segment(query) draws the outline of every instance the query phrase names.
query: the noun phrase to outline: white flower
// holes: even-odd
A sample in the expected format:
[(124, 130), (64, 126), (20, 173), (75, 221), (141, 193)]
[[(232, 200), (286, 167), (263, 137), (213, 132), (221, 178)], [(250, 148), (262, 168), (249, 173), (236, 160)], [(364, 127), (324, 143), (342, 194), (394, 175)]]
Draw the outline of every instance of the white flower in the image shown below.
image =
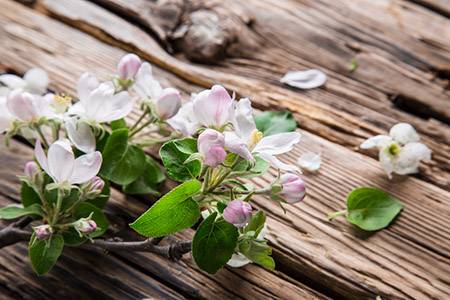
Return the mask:
[(299, 171), (297, 166), (286, 164), (279, 160), (276, 156), (291, 151), (300, 140), (301, 135), (296, 132), (290, 132), (280, 133), (264, 137), (262, 137), (262, 133), (257, 130), (253, 117), (250, 100), (246, 98), (240, 100), (236, 105), (235, 109), (232, 116), (232, 122), (234, 131), (228, 131), (224, 132), (225, 138), (225, 146), (229, 151), (239, 155), (245, 159), (250, 160), (254, 160), (253, 155), (257, 154), (263, 159), (267, 161), (274, 167), (282, 170), (291, 171)]
[(218, 129), (230, 122), (233, 112), (233, 100), (228, 93), (225, 88), (219, 85), (215, 85), (209, 90), (205, 90), (197, 94), (192, 101), (193, 101), (193, 110), (195, 118), (199, 124), (208, 127), (212, 127)]
[(192, 136), (196, 132), (199, 127), (198, 123), (194, 116), (193, 106), (193, 102), (189, 101), (183, 105), (175, 116), (167, 120), (167, 122), (171, 127), (180, 132), (185, 136)]
[(77, 85), (77, 94), (80, 101), (69, 108), (68, 115), (77, 115), (82, 120), (87, 122), (96, 124), (100, 123), (109, 122), (123, 118), (129, 114), (133, 108), (134, 102), (133, 100), (126, 91), (115, 93), (114, 85), (110, 82), (106, 82), (99, 85), (97, 79), (93, 76), (85, 72), (80, 78)]
[[(27, 92), (34, 94), (42, 95), (46, 92), (49, 80), (47, 73), (43, 70), (38, 68), (33, 68), (26, 72), (23, 78), (15, 75), (9, 74), (0, 75), (0, 83), (6, 86), (9, 90), (20, 89)], [(5, 93), (5, 89), (3, 89), (2, 93)]]
[(73, 143), (76, 148), (85, 153), (90, 153), (95, 151), (96, 147), (96, 142), (94, 134), (90, 126), (86, 123), (82, 121), (77, 121), (76, 118), (66, 118), (65, 125), (67, 133), (69, 140)]
[(311, 172), (317, 171), (320, 168), (321, 164), (321, 155), (312, 152), (308, 152), (303, 154), (298, 158), (297, 162), (298, 164), (301, 168)]
[(47, 156), (46, 156), (39, 140), (36, 141), (35, 154), (37, 160), (43, 170), (53, 179), (55, 183), (62, 185), (82, 184), (92, 179), (99, 172), (102, 162), (102, 157), (99, 151), (83, 155), (75, 159), (75, 157), (69, 140), (65, 139), (61, 139), (50, 145)]
[(284, 83), (293, 87), (301, 89), (310, 89), (318, 87), (322, 85), (326, 82), (327, 78), (325, 74), (321, 71), (316, 69), (310, 69), (312, 70), (300, 71), (292, 71), (285, 74), (280, 80), (280, 82)]
[(431, 150), (425, 145), (419, 142), (420, 138), (416, 131), (410, 124), (404, 123), (400, 123), (393, 126), (390, 131), (388, 136), (384, 135), (380, 135), (369, 138), (360, 145), (360, 148), (365, 149), (376, 147), (379, 149), (379, 159), (389, 178), (392, 178), (392, 173), (395, 173), (403, 175), (417, 173), (419, 165), (422, 160), (426, 161), (431, 160)]

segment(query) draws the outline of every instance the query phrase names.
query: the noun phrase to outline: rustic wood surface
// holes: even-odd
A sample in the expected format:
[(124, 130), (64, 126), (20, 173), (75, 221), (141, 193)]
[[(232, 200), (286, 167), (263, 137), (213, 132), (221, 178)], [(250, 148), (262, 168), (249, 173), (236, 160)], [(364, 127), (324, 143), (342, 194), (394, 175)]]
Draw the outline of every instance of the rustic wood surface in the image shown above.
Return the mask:
[[(450, 23), (448, 19), (446, 1), (227, 1), (227, 6), (219, 1), (149, 1), (97, 0), (93, 3), (79, 0), (44, 0), (29, 8), (12, 1), (0, 0), (0, 65), (3, 70), (21, 73), (34, 66), (42, 67), (50, 74), (52, 90), (72, 93), (77, 77), (87, 69), (103, 78), (113, 71), (117, 60), (127, 51), (134, 51), (157, 66), (155, 73), (164, 85), (173, 85), (186, 94), (218, 82), (242, 95), (249, 95), (259, 109), (290, 109), (298, 120), (303, 136), (302, 143), (284, 160), (293, 162), (302, 152), (315, 151), (322, 152), (324, 164), (319, 173), (304, 175), (308, 185), (308, 197), (302, 204), (288, 207), (286, 215), (274, 204), (262, 198), (255, 201), (269, 213), (269, 240), (274, 248), (278, 271), (270, 272), (253, 265), (238, 270), (226, 268), (213, 277), (199, 271), (188, 254), (181, 262), (173, 263), (152, 254), (112, 253), (107, 255), (70, 248), (48, 277), (38, 278), (31, 272), (24, 244), (0, 250), (0, 291), (5, 299), (140, 299), (144, 298), (259, 299), (273, 298), (290, 299), (376, 299), (448, 299), (450, 295), (450, 173), (450, 120), (448, 81), (450, 74)], [(372, 152), (358, 153), (357, 145), (368, 136), (384, 132), (397, 121), (407, 121), (416, 126), (433, 152), (433, 162), (423, 166), (421, 175), (388, 182)], [(346, 194), (353, 188), (360, 185), (381, 187), (400, 199), (407, 207), (389, 229), (366, 235), (342, 220), (326, 221), (326, 213), (344, 208)], [(18, 201), (18, 180), (14, 177), (33, 153), (28, 146), (14, 141), (12, 149), (0, 148), (0, 205)], [(114, 225), (111, 230), (127, 237), (134, 236), (125, 226), (149, 206), (150, 201), (125, 196), (115, 189), (107, 213)], [(330, 77), (325, 87), (307, 92), (286, 88), (277, 82), (285, 71), (312, 67), (322, 69)], [(217, 31), (220, 49), (216, 49), (209, 40), (202, 40), (203, 53), (190, 53), (197, 24), (199, 10), (207, 15), (216, 14), (227, 25)], [(354, 57), (360, 64), (354, 72), (349, 72), (348, 66)], [(258, 186), (267, 185), (272, 176), (253, 181)], [(180, 235), (188, 239), (193, 233), (188, 231)]]

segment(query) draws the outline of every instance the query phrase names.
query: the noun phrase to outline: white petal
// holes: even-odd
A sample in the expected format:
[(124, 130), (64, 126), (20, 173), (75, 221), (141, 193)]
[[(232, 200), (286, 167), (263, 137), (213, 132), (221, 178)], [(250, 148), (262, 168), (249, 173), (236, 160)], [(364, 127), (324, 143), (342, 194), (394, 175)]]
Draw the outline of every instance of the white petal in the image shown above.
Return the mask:
[(360, 146), (361, 149), (367, 149), (375, 147), (382, 148), (384, 147), (391, 142), (392, 142), (392, 138), (388, 136), (384, 135), (376, 135), (378, 136), (371, 137), (363, 142)]
[(87, 113), (81, 101), (70, 106), (67, 112), (67, 115), (72, 116), (76, 115), (81, 117), (85, 117)]
[(99, 85), (100, 84), (97, 78), (93, 75), (89, 73), (83, 73), (80, 77), (77, 83), (76, 89), (77, 91), (77, 95), (80, 101), (81, 101), (87, 105), (90, 103), (86, 102), (93, 90), (95, 90)]
[(0, 83), (4, 84), (5, 85), (10, 89), (21, 89), (25, 88), (26, 84), (26, 82), (21, 78), (15, 75), (9, 74), (3, 74), (5, 75), (0, 75)]
[(34, 105), (34, 97), (32, 94), (18, 90), (14, 90), (9, 93), (7, 99), (6, 103), (9, 111), (14, 117), (23, 121), (30, 121), (37, 117), (38, 117), (37, 112)]
[(6, 97), (11, 90), (9, 90), (11, 89), (5, 86), (0, 86), (0, 97), (5, 97), (6, 99)]
[(46, 92), (49, 81), (49, 79), (47, 73), (43, 70), (38, 68), (34, 68), (26, 72), (23, 79), (25, 80), (26, 84), (26, 88), (29, 92), (40, 95), (44, 94)]
[(321, 164), (321, 155), (312, 152), (308, 152), (301, 155), (297, 161), (300, 167), (309, 171), (316, 171), (320, 168)]
[(40, 140), (37, 140), (35, 146), (35, 148), (34, 153), (37, 160), (42, 169), (48, 174), (49, 174), (49, 170), (47, 157), (45, 154), (41, 144)]
[(234, 253), (231, 258), (227, 263), (228, 266), (235, 268), (240, 268), (252, 262), (243, 255), (244, 254), (238, 253)]
[(291, 86), (302, 89), (310, 89), (318, 87), (322, 85), (327, 81), (327, 77), (322, 71), (315, 69), (303, 71), (292, 71), (285, 74), (280, 80), (280, 82), (284, 83)]
[(57, 141), (50, 146), (48, 153), (48, 159), (49, 175), (53, 177), (55, 181), (59, 183), (62, 182), (69, 181), (72, 175), (75, 160), (73, 151), (69, 140), (65, 139)]
[(383, 148), (385, 149), (380, 149), (379, 154), (379, 160), (383, 169), (384, 169), (390, 179), (393, 176), (391, 175), (394, 170), (394, 167), (393, 156), (387, 152), (387, 149)]
[(84, 183), (90, 180), (97, 175), (100, 170), (102, 162), (102, 157), (101, 152), (97, 151), (95, 152), (83, 155), (77, 158), (74, 163), (73, 173), (70, 179), (70, 183), (75, 184), (79, 184)]
[(52, 94), (48, 94), (44, 97), (39, 95), (35, 95), (33, 103), (37, 114), (40, 117), (45, 117), (49, 119), (53, 119), (58, 118), (58, 117), (51, 105), (50, 98), (51, 100)]
[(121, 92), (113, 95), (108, 101), (105, 105), (104, 109), (99, 114), (98, 112), (96, 121), (101, 122), (109, 122), (117, 120), (126, 117), (132, 110), (134, 106), (134, 99), (130, 97), (129, 93), (126, 90)]
[(190, 136), (194, 134), (197, 130), (199, 128), (199, 124), (197, 122), (194, 118), (193, 105), (192, 100), (183, 105), (175, 116), (171, 118), (166, 121), (170, 126), (181, 133), (186, 136)]
[(262, 138), (260, 142), (258, 142), (253, 151), (255, 153), (266, 153), (272, 155), (276, 155), (288, 152), (300, 141), (301, 134), (297, 132), (283, 132), (285, 133), (280, 133), (268, 136)]
[(152, 72), (152, 67), (148, 62), (144, 62), (139, 69), (137, 73), (135, 78), (135, 82), (133, 85), (133, 90), (143, 99), (147, 98), (150, 99), (157, 99), (162, 92), (162, 88), (157, 80), (154, 79)]
[(11, 125), (13, 118), (8, 109), (6, 101), (7, 101), (6, 97), (0, 97), (0, 134), (6, 131)]
[(283, 162), (274, 156), (263, 152), (264, 153), (259, 153), (259, 156), (263, 159), (270, 163), (271, 166), (278, 169), (286, 171), (292, 171), (299, 172), (300, 174), (300, 170), (297, 166), (290, 164), (283, 163)]
[(233, 132), (224, 132), (225, 140), (225, 146), (229, 151), (238, 155), (247, 160), (254, 160), (253, 156), (250, 151), (247, 144), (246, 140), (244, 140), (238, 136)]
[(417, 142), (421, 139), (420, 138), (415, 129), (410, 124), (404, 123), (398, 123), (391, 128), (389, 133), (392, 138), (393, 139), (398, 142), (404, 145), (408, 143)]
[(77, 122), (76, 118), (68, 118), (65, 122), (66, 127), (68, 136), (70, 140), (75, 146), (78, 149), (86, 153), (90, 153), (95, 151), (96, 146), (96, 142), (95, 137), (91, 128), (89, 125), (82, 121)]
[(427, 161), (431, 160), (431, 151), (426, 145), (419, 143), (409, 143), (402, 148), (400, 152), (397, 156), (395, 160), (394, 171), (399, 174), (410, 174), (418, 172), (418, 168), (420, 164), (420, 161)]
[(233, 119), (233, 123), (234, 129), (238, 134), (242, 138), (247, 141), (248, 141), (252, 133), (256, 128), (253, 115), (253, 111), (250, 100), (248, 98), (244, 98), (237, 102), (235, 107)]

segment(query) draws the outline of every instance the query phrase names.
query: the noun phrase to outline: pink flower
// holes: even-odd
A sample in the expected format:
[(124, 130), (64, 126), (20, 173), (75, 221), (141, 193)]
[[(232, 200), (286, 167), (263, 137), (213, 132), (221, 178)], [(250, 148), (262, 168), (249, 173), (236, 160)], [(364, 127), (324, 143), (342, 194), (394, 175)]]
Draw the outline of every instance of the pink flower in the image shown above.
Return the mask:
[(181, 106), (181, 96), (178, 90), (171, 88), (165, 88), (156, 100), (155, 105), (156, 114), (160, 119), (165, 120), (171, 118), (177, 114)]
[(73, 223), (73, 225), (76, 231), (77, 231), (81, 234), (79, 235), (88, 234), (89, 234), (93, 232), (97, 229), (97, 225), (95, 221), (88, 218), (82, 218)]
[(252, 208), (250, 204), (246, 202), (239, 200), (232, 200), (224, 210), (223, 215), (224, 218), (227, 222), (232, 224), (237, 227), (244, 227), (250, 220), (252, 213)]
[(212, 126), (218, 128), (231, 122), (233, 111), (233, 100), (228, 93), (225, 88), (219, 85), (215, 85), (209, 90), (205, 90), (196, 95), (193, 100), (193, 106), (195, 117), (199, 124), (208, 127)]
[(133, 54), (129, 53), (131, 54), (127, 54), (121, 58), (117, 66), (117, 70), (118, 74), (121, 79), (134, 79), (141, 65), (141, 61), (139, 57), (137, 55)]
[(304, 181), (297, 175), (290, 173), (285, 173), (280, 178), (280, 182), (282, 186), (282, 190), (280, 194), (282, 195), (287, 202), (292, 204), (299, 202), (304, 199), (306, 193), (306, 189)]
[(40, 240), (45, 240), (49, 238), (52, 235), (53, 231), (52, 227), (49, 225), (41, 225), (39, 226), (33, 227), (33, 229), (37, 238)]
[(211, 129), (207, 129), (199, 135), (197, 143), (198, 143), (198, 150), (203, 158), (203, 163), (208, 166), (215, 167), (219, 165), (224, 161), (226, 156), (226, 152), (224, 149), (224, 145), (225, 143), (223, 134), (215, 130)]

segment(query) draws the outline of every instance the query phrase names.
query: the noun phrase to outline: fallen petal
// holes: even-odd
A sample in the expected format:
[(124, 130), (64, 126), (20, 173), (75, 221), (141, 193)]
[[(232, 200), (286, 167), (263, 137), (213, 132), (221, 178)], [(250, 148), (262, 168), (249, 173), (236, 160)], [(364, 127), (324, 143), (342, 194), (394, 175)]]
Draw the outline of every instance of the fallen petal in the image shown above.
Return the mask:
[(284, 83), (293, 87), (301, 89), (310, 89), (322, 86), (327, 80), (327, 76), (322, 71), (315, 69), (303, 71), (291, 71), (285, 74), (280, 80), (280, 82)]

